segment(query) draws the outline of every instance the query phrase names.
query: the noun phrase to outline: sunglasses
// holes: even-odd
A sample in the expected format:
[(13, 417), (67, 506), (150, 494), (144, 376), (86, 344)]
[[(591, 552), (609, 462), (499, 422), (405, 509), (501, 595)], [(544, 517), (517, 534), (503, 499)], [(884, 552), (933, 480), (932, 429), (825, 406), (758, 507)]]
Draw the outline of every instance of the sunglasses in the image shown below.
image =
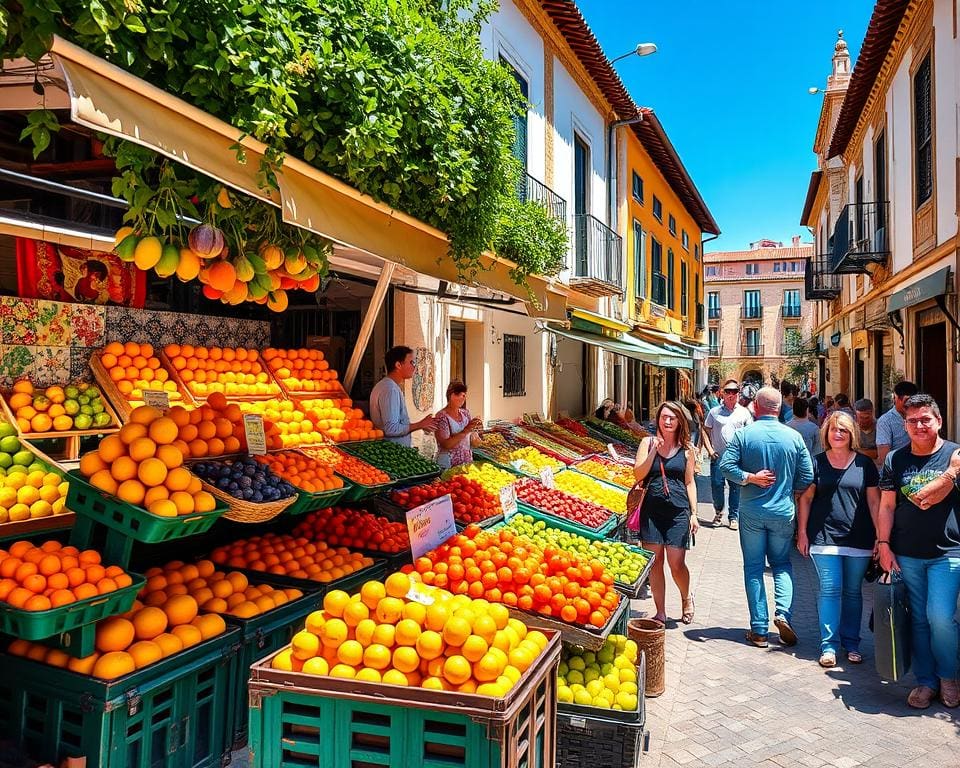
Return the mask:
[(724, 389), (723, 392), (726, 393), (735, 393), (733, 394), (739, 393), (740, 389)]

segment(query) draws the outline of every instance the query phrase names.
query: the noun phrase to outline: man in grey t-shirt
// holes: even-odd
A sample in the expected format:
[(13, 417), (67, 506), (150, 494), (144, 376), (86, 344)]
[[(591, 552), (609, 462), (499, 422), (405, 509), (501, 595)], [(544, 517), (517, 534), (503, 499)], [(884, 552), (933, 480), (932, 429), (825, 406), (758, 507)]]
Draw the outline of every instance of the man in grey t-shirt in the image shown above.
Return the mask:
[(807, 399), (796, 397), (792, 405), (793, 418), (785, 424), (799, 433), (803, 439), (805, 445), (811, 456), (815, 456), (824, 450), (821, 441), (819, 428), (808, 419), (808, 403)]
[(878, 462), (882, 465), (890, 452), (906, 446), (911, 443), (904, 424), (905, 402), (919, 391), (914, 383), (907, 381), (901, 381), (894, 386), (893, 407), (881, 416), (877, 421), (877, 441)]
[(370, 395), (370, 419), (376, 427), (384, 432), (384, 436), (391, 441), (407, 447), (412, 447), (411, 434), (419, 430), (431, 433), (436, 429), (435, 418), (431, 413), (416, 423), (410, 422), (403, 391), (403, 381), (412, 378), (415, 370), (413, 359), (413, 350), (405, 346), (398, 346), (391, 349), (386, 353), (385, 360), (387, 375), (374, 386)]
[(740, 486), (725, 479), (719, 469), (719, 461), (736, 431), (752, 423), (753, 419), (748, 409), (739, 404), (740, 387), (737, 381), (732, 379), (725, 382), (721, 391), (722, 403), (709, 411), (704, 426), (713, 449), (711, 456), (711, 484), (713, 503), (715, 509), (714, 526), (722, 524), (722, 515), (724, 507), (724, 486), (729, 485), (729, 498), (728, 519), (731, 530), (736, 530), (739, 526)]
[(874, 407), (872, 401), (866, 398), (861, 398), (854, 403), (855, 419), (859, 435), (860, 451), (876, 462), (878, 458), (877, 445), (877, 422), (874, 416)]

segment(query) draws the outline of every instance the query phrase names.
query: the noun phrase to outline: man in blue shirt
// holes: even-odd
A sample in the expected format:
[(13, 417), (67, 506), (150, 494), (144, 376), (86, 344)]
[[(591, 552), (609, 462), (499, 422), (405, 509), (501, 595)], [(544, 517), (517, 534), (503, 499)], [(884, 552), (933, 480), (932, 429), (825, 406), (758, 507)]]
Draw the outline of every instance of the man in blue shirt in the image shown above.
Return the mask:
[(744, 580), (750, 614), (751, 627), (745, 639), (756, 647), (766, 647), (769, 624), (764, 576), (765, 561), (769, 562), (773, 574), (776, 611), (774, 621), (784, 645), (796, 645), (797, 637), (790, 623), (793, 594), (792, 569), (790, 559), (796, 516), (794, 494), (804, 490), (813, 482), (813, 469), (811, 457), (800, 434), (778, 421), (782, 401), (780, 392), (771, 387), (763, 387), (754, 401), (756, 421), (734, 435), (720, 461), (720, 471), (731, 482), (743, 486), (740, 503), (740, 539), (743, 556)]

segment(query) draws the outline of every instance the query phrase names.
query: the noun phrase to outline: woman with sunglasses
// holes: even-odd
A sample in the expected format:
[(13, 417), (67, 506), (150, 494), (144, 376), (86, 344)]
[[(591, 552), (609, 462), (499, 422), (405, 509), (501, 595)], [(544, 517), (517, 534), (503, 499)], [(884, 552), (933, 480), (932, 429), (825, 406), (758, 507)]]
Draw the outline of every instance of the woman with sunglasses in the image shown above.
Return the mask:
[(656, 434), (643, 440), (638, 450), (634, 472), (636, 480), (645, 483), (646, 490), (641, 507), (639, 532), (642, 546), (656, 554), (650, 574), (650, 584), (656, 608), (655, 620), (666, 621), (665, 602), (665, 578), (663, 561), (665, 557), (682, 599), (682, 622), (689, 625), (694, 619), (694, 600), (689, 593), (690, 576), (684, 559), (699, 525), (696, 515), (697, 503), (695, 465), (695, 449), (690, 440), (690, 432), (685, 409), (679, 403), (670, 401), (660, 405), (655, 416)]
[(820, 438), (825, 451), (813, 457), (814, 481), (799, 497), (797, 547), (802, 555), (811, 557), (817, 571), (819, 582), (818, 609), (821, 638), (819, 664), (826, 668), (835, 667), (841, 648), (846, 651), (846, 660), (852, 664), (861, 664), (860, 631), (862, 619), (862, 582), (875, 547), (880, 498), (879, 474), (872, 459), (859, 452), (858, 431), (852, 418), (844, 411), (837, 410), (827, 417), (821, 430)]

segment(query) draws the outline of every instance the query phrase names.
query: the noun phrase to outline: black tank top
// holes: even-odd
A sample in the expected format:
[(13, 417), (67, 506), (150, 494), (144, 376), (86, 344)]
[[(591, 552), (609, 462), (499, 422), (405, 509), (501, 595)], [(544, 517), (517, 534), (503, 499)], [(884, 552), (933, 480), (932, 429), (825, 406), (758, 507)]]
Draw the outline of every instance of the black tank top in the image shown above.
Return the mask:
[(687, 458), (685, 450), (680, 449), (669, 459), (665, 459), (657, 452), (647, 478), (647, 490), (644, 502), (644, 507), (659, 508), (669, 507), (673, 510), (690, 510), (690, 505), (685, 482)]

